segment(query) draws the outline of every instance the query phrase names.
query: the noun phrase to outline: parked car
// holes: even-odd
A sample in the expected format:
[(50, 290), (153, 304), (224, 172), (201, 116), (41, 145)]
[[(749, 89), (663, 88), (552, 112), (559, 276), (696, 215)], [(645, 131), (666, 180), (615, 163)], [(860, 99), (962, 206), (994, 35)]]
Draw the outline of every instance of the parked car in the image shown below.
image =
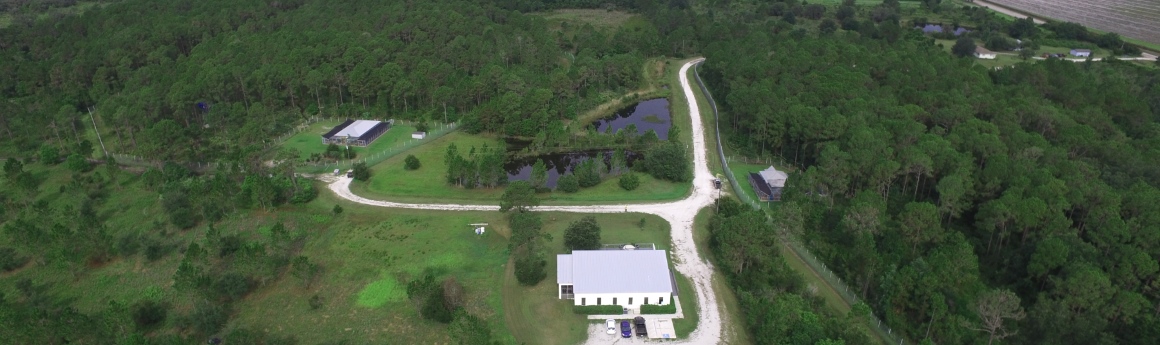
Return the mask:
[(621, 336), (624, 338), (631, 338), (632, 334), (631, 325), (629, 321), (626, 320), (621, 322), (620, 326), (621, 330)]
[(616, 327), (615, 320), (613, 319), (606, 319), (607, 334), (612, 335), (616, 333)]

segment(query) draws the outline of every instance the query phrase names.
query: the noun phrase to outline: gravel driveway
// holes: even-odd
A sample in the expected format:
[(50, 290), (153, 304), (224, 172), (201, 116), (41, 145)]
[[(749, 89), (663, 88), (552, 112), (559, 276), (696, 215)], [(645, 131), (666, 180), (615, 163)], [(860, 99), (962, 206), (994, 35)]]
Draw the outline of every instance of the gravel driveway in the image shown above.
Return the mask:
[[(604, 213), (637, 212), (658, 215), (671, 224), (672, 252), (675, 268), (692, 281), (697, 298), (699, 322), (696, 329), (686, 339), (678, 339), (676, 343), (701, 344), (719, 344), (722, 339), (721, 315), (712, 285), (713, 266), (706, 260), (699, 257), (693, 238), (693, 225), (694, 217), (700, 209), (712, 204), (715, 195), (712, 181), (714, 177), (708, 170), (706, 158), (707, 152), (701, 114), (692, 89), (686, 75), (689, 68), (704, 60), (698, 59), (684, 64), (680, 69), (679, 80), (689, 107), (693, 138), (694, 176), (692, 193), (683, 200), (665, 203), (647, 204), (577, 206), (536, 206), (535, 211), (552, 211), (586, 213)], [(396, 208), (459, 211), (497, 211), (499, 206), (483, 205), (431, 204), (409, 204), (363, 198), (352, 193), (349, 187), (351, 178), (327, 176), (323, 180), (330, 182), (328, 188), (341, 197), (360, 204)], [(634, 342), (632, 339), (612, 338), (605, 334), (601, 324), (589, 326), (589, 338), (585, 344), (609, 344)]]

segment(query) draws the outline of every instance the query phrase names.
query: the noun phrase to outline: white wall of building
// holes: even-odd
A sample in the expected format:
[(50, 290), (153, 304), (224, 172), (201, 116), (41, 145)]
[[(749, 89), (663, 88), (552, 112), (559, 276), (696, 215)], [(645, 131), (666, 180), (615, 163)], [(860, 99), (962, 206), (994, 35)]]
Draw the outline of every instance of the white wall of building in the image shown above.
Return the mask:
[(575, 294), (574, 305), (597, 305), (598, 298), (600, 305), (619, 305), (631, 309), (639, 309), (641, 305), (645, 304), (647, 297), (647, 304), (655, 305), (660, 304), (666, 305), (671, 304), (672, 300), (671, 294), (665, 293), (612, 293), (608, 294)]

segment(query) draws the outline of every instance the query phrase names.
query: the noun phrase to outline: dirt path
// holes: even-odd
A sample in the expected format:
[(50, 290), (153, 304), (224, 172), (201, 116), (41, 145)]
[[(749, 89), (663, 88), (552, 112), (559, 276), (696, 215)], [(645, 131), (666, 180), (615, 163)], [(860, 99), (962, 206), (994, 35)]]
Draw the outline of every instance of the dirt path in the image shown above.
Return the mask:
[(986, 1), (980, 0), (976, 0), (975, 3), (976, 5), (988, 8), (994, 11), (1004, 14), (1017, 18), (1031, 18), (1035, 24), (1043, 24), (1046, 22), (1038, 18), (1029, 16), (1019, 12), (1013, 9), (1001, 5)]
[[(694, 218), (700, 209), (713, 203), (714, 196), (712, 182), (713, 176), (707, 167), (707, 150), (700, 111), (687, 76), (688, 69), (704, 59), (697, 59), (684, 64), (679, 71), (679, 80), (689, 107), (693, 139), (694, 173), (692, 194), (682, 200), (667, 203), (645, 204), (577, 206), (537, 206), (536, 211), (550, 211), (588, 213), (604, 213), (637, 212), (658, 215), (670, 223), (671, 227), (672, 252), (675, 269), (692, 280), (698, 305), (699, 324), (689, 337), (677, 342), (693, 344), (716, 344), (722, 341), (721, 313), (712, 283), (713, 266), (699, 255), (693, 239)], [(455, 211), (497, 211), (499, 206), (483, 205), (431, 204), (411, 204), (369, 199), (353, 194), (349, 187), (351, 179), (343, 177), (323, 176), (322, 180), (329, 182), (328, 188), (340, 197), (362, 204), (382, 207)], [(632, 340), (609, 337), (600, 326), (590, 327), (589, 338), (585, 344), (608, 344)]]

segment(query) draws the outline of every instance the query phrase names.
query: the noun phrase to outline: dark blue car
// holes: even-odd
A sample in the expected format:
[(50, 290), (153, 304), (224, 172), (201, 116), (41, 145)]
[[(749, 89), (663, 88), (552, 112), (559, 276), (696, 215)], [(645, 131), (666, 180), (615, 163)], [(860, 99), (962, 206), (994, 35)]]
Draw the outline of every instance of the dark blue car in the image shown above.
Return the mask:
[(620, 326), (621, 334), (623, 338), (631, 338), (632, 334), (631, 333), (631, 326), (629, 321), (621, 321)]

